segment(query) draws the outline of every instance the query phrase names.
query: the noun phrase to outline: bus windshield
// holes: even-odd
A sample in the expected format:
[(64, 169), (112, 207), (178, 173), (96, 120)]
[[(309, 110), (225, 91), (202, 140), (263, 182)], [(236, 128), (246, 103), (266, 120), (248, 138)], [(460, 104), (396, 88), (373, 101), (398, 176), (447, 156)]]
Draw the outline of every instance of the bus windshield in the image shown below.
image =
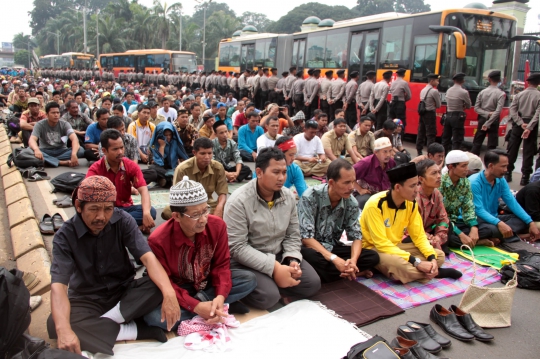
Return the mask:
[(190, 73), (197, 70), (196, 59), (194, 55), (184, 54), (172, 54), (172, 63), (173, 67), (172, 71), (176, 72), (177, 71), (186, 72), (186, 71)]

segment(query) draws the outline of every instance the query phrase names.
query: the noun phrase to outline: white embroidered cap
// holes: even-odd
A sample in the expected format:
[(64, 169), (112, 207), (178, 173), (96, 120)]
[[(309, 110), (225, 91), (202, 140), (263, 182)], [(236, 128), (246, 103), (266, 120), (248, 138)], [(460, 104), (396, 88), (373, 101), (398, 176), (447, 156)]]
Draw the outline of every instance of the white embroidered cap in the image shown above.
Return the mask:
[(170, 188), (170, 205), (180, 207), (190, 206), (197, 205), (208, 202), (208, 197), (203, 185), (195, 181), (190, 180), (187, 176), (184, 176), (182, 180)]

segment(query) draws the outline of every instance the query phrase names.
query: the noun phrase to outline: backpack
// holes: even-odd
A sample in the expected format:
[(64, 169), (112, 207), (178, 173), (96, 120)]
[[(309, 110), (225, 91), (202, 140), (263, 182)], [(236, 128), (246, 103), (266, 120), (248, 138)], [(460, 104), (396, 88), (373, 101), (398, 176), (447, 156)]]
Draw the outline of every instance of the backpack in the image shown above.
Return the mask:
[(28, 148), (16, 147), (8, 157), (6, 163), (10, 168), (14, 163), (17, 168), (23, 169), (31, 167), (39, 168), (40, 167), (44, 167), (44, 161), (39, 159), (35, 157), (33, 149)]
[(65, 172), (53, 178), (50, 182), (54, 187), (51, 193), (62, 192), (67, 193), (71, 195), (77, 186), (83, 181), (86, 176), (85, 173), (71, 172)]
[(426, 107), (425, 100), (427, 97), (429, 93), (429, 91), (433, 88), (431, 88), (427, 91), (426, 95), (423, 100), (420, 101), (418, 105), (418, 112), (420, 116), (424, 115), (426, 111)]
[[(518, 251), (520, 259), (514, 264), (517, 269), (517, 287), (525, 289), (533, 289), (540, 290), (540, 253), (534, 253), (522, 250), (524, 251)], [(500, 269), (501, 277), (501, 281), (504, 285), (514, 277), (514, 267), (510, 265), (505, 265)]]
[(29, 300), (30, 294), (24, 283), (22, 277), (24, 273), (16, 269), (9, 271), (3, 267), (0, 267), (0, 318), (2, 318), (2, 325), (0, 325), (0, 358), (4, 358), (8, 352), (14, 349), (21, 336), (28, 327), (31, 320)]

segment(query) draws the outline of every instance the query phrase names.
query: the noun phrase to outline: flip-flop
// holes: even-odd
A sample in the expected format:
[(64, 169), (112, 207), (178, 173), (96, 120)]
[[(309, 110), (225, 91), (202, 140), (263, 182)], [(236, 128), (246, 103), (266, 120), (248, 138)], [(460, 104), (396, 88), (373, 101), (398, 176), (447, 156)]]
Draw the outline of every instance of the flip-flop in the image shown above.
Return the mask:
[(49, 214), (44, 214), (42, 219), (39, 225), (40, 232), (43, 234), (53, 234), (55, 233), (54, 228), (54, 226), (52, 218)]
[(59, 213), (55, 213), (52, 217), (52, 219), (55, 232), (56, 231), (61, 228), (64, 223), (64, 221), (62, 217)]
[(59, 202), (61, 202), (65, 200), (66, 199), (70, 198), (70, 196), (69, 195), (65, 195), (64, 197), (53, 199), (52, 203), (56, 205)]
[(73, 206), (72, 199), (68, 196), (67, 196), (61, 200), (58, 201), (54, 204), (59, 208), (66, 208), (71, 207)]
[(28, 181), (31, 182), (35, 182), (43, 180), (48, 180), (51, 178), (48, 176), (43, 176), (37, 173), (35, 173), (30, 177), (29, 176)]

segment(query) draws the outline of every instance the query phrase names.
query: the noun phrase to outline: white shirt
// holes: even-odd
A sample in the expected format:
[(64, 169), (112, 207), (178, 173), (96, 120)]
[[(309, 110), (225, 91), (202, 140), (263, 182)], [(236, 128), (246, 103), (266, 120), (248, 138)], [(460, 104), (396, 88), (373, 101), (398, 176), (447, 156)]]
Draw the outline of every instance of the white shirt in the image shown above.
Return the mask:
[(236, 118), (240, 113), (240, 111), (236, 110), (231, 116), (231, 118), (234, 125), (234, 123)]
[(297, 156), (310, 158), (316, 155), (323, 155), (325, 154), (321, 139), (317, 135), (310, 141), (306, 140), (304, 133), (300, 133), (292, 137), (295, 143), (297, 148)]
[(166, 113), (163, 106), (162, 108), (158, 109), (158, 110), (157, 114), (160, 115), (164, 116), (167, 121), (172, 123), (173, 122), (177, 119), (177, 111), (173, 108), (169, 107), (169, 111), (167, 112)]
[(275, 140), (272, 139), (267, 136), (267, 133), (265, 133), (258, 138), (256, 143), (257, 145), (257, 152), (258, 152), (262, 149), (268, 147), (274, 147), (274, 146), (277, 139), (283, 135), (278, 134)]

